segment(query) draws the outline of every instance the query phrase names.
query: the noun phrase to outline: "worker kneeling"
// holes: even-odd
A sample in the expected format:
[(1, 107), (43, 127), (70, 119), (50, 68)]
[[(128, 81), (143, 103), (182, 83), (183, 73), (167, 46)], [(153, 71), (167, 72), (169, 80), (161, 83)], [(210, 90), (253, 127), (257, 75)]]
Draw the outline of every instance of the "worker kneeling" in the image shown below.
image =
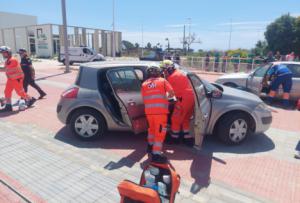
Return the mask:
[(24, 90), (23, 86), (24, 74), (22, 69), (21, 68), (20, 64), (16, 58), (12, 57), (12, 53), (10, 48), (5, 46), (1, 46), (3, 47), (0, 47), (0, 52), (6, 60), (5, 63), (4, 69), (6, 73), (7, 79), (5, 90), (4, 92), (5, 96), (5, 108), (1, 110), (0, 111), (1, 112), (9, 112), (13, 110), (12, 108), (11, 99), (12, 95), (12, 91), (15, 90), (18, 95), (23, 99), (25, 100), (28, 107), (32, 106), (33, 104), (36, 100), (35, 98), (29, 96)]
[(148, 138), (147, 136), (148, 143), (148, 147), (147, 152), (153, 154), (153, 159), (160, 159), (162, 152), (163, 143), (166, 135), (167, 129), (167, 122), (169, 110), (169, 102), (175, 99), (173, 90), (169, 82), (164, 79), (160, 77), (161, 72), (159, 67), (155, 66), (150, 66), (147, 70), (147, 74), (148, 78), (142, 85), (142, 95), (145, 107), (145, 112), (148, 122), (149, 127), (148, 130)]
[(193, 136), (190, 133), (190, 120), (193, 114), (194, 110), (194, 95), (193, 88), (188, 78), (184, 73), (179, 70), (175, 69), (175, 65), (172, 61), (168, 60), (164, 60), (161, 65), (164, 70), (165, 77), (166, 77), (168, 82), (170, 83), (174, 90), (175, 95), (177, 99), (172, 115), (171, 120), (171, 136), (176, 144), (179, 142), (180, 134), (183, 133), (184, 142), (189, 146), (193, 146), (194, 142)]
[(289, 106), (289, 99), (290, 93), (292, 86), (292, 73), (287, 66), (282, 64), (283, 65), (276, 65), (271, 68), (267, 73), (265, 83), (271, 79), (271, 78), (275, 78), (271, 81), (271, 85), (270, 90), (267, 101), (270, 105), (272, 103), (275, 96), (276, 96), (276, 92), (278, 89), (280, 85), (282, 85), (284, 93), (283, 96), (283, 104), (286, 108), (287, 107)]

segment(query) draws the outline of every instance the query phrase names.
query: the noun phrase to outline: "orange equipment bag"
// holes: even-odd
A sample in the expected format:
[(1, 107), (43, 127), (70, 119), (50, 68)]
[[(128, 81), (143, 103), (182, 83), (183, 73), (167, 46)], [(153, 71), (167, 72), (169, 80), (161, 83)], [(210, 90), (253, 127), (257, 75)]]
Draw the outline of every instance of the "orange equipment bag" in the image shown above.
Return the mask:
[[(176, 194), (178, 191), (180, 184), (180, 176), (176, 172), (172, 165), (169, 163), (164, 164), (160, 164), (152, 162), (144, 168), (140, 181), (139, 185), (127, 180), (122, 181), (118, 186), (118, 188), (121, 198), (121, 203), (174, 203)], [(152, 187), (149, 186), (147, 180), (147, 176), (151, 176), (153, 181)], [(155, 171), (155, 175), (151, 174), (151, 171)]]

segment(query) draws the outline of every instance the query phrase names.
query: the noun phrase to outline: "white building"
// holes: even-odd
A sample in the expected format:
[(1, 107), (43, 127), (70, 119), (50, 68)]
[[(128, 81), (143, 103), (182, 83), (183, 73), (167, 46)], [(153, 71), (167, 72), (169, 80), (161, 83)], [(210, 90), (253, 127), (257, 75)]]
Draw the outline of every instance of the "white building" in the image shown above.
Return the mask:
[[(37, 25), (37, 17), (19, 14), (7, 13), (0, 12), (0, 46), (5, 45), (11, 47), (14, 53), (21, 48), (27, 49), (30, 53), (39, 57), (43, 57), (48, 58), (58, 54), (60, 47), (64, 46), (63, 35), (63, 26), (55, 24), (47, 24)], [(112, 56), (112, 31), (100, 29), (89, 28), (70, 26), (68, 26), (68, 46), (87, 46), (92, 48), (106, 56)], [(121, 32), (115, 32), (115, 41), (116, 53), (121, 52), (121, 43), (122, 37)]]
[(23, 26), (33, 25), (37, 25), (37, 17), (35, 16), (21, 14), (2, 12), (0, 10), (0, 29), (5, 28), (9, 28)]

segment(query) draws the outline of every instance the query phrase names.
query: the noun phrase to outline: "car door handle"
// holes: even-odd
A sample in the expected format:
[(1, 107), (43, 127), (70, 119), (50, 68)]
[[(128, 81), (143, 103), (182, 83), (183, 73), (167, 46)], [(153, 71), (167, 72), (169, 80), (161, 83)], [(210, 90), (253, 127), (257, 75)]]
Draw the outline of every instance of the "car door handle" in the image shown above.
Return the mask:
[(207, 112), (206, 114), (203, 115), (203, 120), (209, 119), (208, 118), (209, 116)]

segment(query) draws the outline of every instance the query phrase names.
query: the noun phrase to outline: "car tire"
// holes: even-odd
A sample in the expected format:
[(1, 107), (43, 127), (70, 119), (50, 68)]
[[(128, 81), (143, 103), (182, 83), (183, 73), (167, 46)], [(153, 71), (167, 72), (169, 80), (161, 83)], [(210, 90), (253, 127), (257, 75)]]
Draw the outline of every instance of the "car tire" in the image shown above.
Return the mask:
[(250, 133), (250, 120), (248, 116), (246, 114), (242, 113), (229, 113), (221, 118), (218, 123), (217, 128), (217, 135), (221, 141), (227, 144), (232, 145), (237, 145), (241, 143), (247, 138)]
[(106, 123), (102, 115), (98, 112), (94, 110), (90, 109), (79, 109), (72, 114), (69, 125), (71, 130), (79, 139), (88, 141), (91, 140), (98, 139), (103, 137), (106, 131), (107, 127), (106, 128)]

